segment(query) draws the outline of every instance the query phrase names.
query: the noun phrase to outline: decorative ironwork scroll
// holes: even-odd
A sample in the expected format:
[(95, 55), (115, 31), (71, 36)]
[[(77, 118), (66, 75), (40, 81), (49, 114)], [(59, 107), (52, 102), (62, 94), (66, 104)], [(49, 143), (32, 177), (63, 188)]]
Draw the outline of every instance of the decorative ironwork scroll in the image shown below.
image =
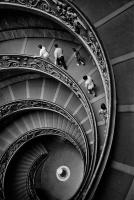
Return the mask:
[[(24, 110), (39, 109), (52, 110), (50, 111), (56, 112), (68, 119), (71, 123), (72, 124), (73, 124), (77, 127), (78, 131), (80, 131), (82, 139), (85, 141), (85, 145), (86, 145), (86, 140), (85, 133), (82, 126), (79, 123), (75, 118), (64, 109), (60, 107), (61, 106), (55, 104), (51, 102), (46, 101), (34, 100), (19, 100), (21, 101), (17, 101), (1, 106), (0, 109), (0, 121), (13, 114)], [(82, 148), (84, 152), (86, 152), (86, 148), (87, 146), (82, 147), (84, 148)]]
[(75, 117), (68, 113), (68, 111), (67, 111), (58, 105), (48, 101), (34, 100), (30, 100), (31, 99), (27, 100), (20, 100), (3, 105), (0, 108), (0, 120), (2, 120), (7, 117), (13, 114), (23, 110), (40, 109), (44, 109), (53, 111), (58, 113), (62, 115), (66, 118), (73, 124), (78, 127), (78, 130), (80, 130), (82, 134), (83, 135), (84, 135), (84, 131), (82, 127), (79, 123), (75, 118)]
[[(91, 126), (92, 132), (90, 133), (92, 138), (93, 138), (93, 142), (94, 142), (92, 146), (87, 142), (88, 147), (86, 148), (91, 150), (93, 156), (92, 157), (92, 162), (94, 166), (96, 160), (97, 146), (97, 131), (95, 119), (93, 111), (89, 101), (84, 93), (80, 87), (70, 75), (60, 68), (59, 68), (43, 59), (39, 58), (34, 58), (29, 56), (21, 55), (6, 55), (4, 56), (0, 55), (0, 68), (4, 70), (8, 69), (10, 70), (14, 69), (18, 69), (22, 70), (29, 69), (40, 73), (42, 72), (50, 76), (51, 76), (64, 84), (70, 89), (71, 89), (81, 102), (86, 112)], [(86, 134), (83, 134), (85, 138), (86, 141), (88, 141)], [(88, 149), (87, 152), (87, 163), (89, 162), (88, 159)], [(9, 112), (10, 108), (8, 109), (9, 108), (5, 109), (8, 110)], [(89, 168), (90, 168), (89, 166), (88, 171), (90, 171)]]
[[(108, 111), (108, 116), (110, 116), (111, 110), (111, 86), (110, 75), (108, 66), (106, 58), (102, 47), (100, 43), (96, 34), (91, 25), (71, 1), (63, 0), (1, 0), (0, 3), (10, 4), (14, 5), (18, 5), (31, 9), (38, 11), (53, 18), (59, 22), (72, 32), (85, 46), (88, 50), (92, 56), (96, 64), (101, 75), (101, 76), (104, 86), (106, 98), (107, 107)], [(14, 66), (18, 64), (14, 63)]]
[(48, 75), (53, 77), (61, 82), (71, 89), (76, 95), (79, 99), (83, 105), (88, 116), (89, 121), (91, 125), (91, 129), (93, 130), (91, 134), (93, 134), (93, 139), (94, 137), (96, 141), (97, 139), (97, 133), (95, 120), (94, 115), (92, 111), (92, 108), (89, 101), (80, 87), (69, 74), (68, 74), (61, 69), (57, 67), (43, 59), (39, 58), (38, 59), (36, 58), (31, 57), (22, 55), (11, 55), (5, 56), (0, 55), (0, 68), (7, 69), (17, 68), (22, 69), (35, 69), (43, 72)]
[(20, 110), (29, 109), (29, 110), (38, 108), (39, 109), (45, 109), (49, 110), (48, 109), (61, 114), (65, 117), (72, 123), (78, 126), (79, 124), (80, 123), (76, 122), (75, 118), (70, 115), (66, 110), (59, 106), (51, 102), (47, 101), (36, 100), (32, 100), (28, 99), (30, 100), (20, 100), (3, 105), (0, 108), (0, 120), (1, 120), (6, 117), (13, 114), (14, 113), (20, 111)]

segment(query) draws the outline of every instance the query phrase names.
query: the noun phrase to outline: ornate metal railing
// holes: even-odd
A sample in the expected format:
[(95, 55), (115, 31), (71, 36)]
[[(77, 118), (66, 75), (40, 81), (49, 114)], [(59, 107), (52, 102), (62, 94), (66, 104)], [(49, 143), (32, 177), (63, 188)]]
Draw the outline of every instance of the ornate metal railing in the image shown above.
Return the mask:
[[(0, 6), (4, 4), (5, 6), (8, 5), (16, 6), (16, 8), (20, 6), (22, 10), (22, 8), (26, 8), (32, 11), (36, 9), (36, 12), (40, 12), (45, 15), (49, 15), (48, 16), (56, 21), (66, 28), (80, 40), (90, 53), (92, 56), (100, 73), (103, 83), (105, 91), (108, 114), (109, 119), (110, 118), (111, 110), (111, 86), (110, 75), (107, 61), (102, 47), (98, 39), (98, 37), (92, 27), (88, 20), (85, 17), (79, 10), (72, 2), (73, 1), (63, 0), (12, 0), (0, 0)], [(77, 26), (73, 22), (74, 18), (75, 20), (76, 18), (80, 25), (79, 28), (80, 29), (79, 33), (75, 30), (75, 26)], [(61, 12), (58, 8), (59, 4), (62, 7)], [(71, 21), (69, 17), (71, 15), (72, 19)], [(69, 11), (67, 12), (63, 12), (64, 10)], [(109, 127), (109, 123), (108, 126), (106, 127)]]
[(23, 69), (23, 70), (27, 68), (28, 69), (35, 69), (43, 72), (48, 75), (53, 77), (64, 84), (72, 90), (75, 95), (76, 93), (76, 95), (83, 105), (89, 118), (93, 132), (96, 132), (95, 127), (95, 121), (93, 117), (94, 115), (89, 100), (84, 93), (80, 87), (76, 82), (70, 75), (60, 68), (57, 67), (53, 64), (43, 59), (39, 58), (34, 58), (29, 56), (23, 55), (0, 55), (0, 69), (12, 69), (16, 68)]
[[(0, 65), (1, 71), (6, 70), (4, 71), (16, 69), (23, 70), (23, 71), (27, 69), (28, 71), (30, 68), (30, 72), (32, 70), (40, 73), (42, 72), (57, 79), (63, 83), (73, 91), (79, 99), (83, 105), (87, 114), (91, 125), (92, 131), (91, 133), (93, 138), (94, 138), (93, 151), (94, 151), (91, 164), (89, 168), (89, 166), (88, 161), (89, 163), (89, 154), (88, 149), (90, 148), (87, 148), (87, 157), (86, 155), (87, 164), (85, 165), (88, 172), (90, 172), (91, 169), (92, 171), (96, 160), (97, 150), (97, 132), (95, 120), (93, 112), (90, 104), (89, 101), (80, 87), (73, 79), (71, 76), (70, 76), (63, 70), (46, 61), (42, 59), (36, 59), (32, 57), (27, 56), (9, 55), (1, 55), (0, 58)], [(9, 111), (8, 106), (7, 109), (5, 109)], [(85, 132), (85, 136), (86, 138), (86, 134)]]
[(58, 113), (69, 120), (69, 121), (77, 127), (81, 134), (81, 136), (85, 143), (85, 149), (82, 150), (87, 154), (86, 151), (87, 147), (88, 148), (87, 144), (87, 140), (85, 136), (85, 133), (83, 129), (82, 125), (80, 125), (80, 124), (75, 117), (70, 114), (70, 113), (60, 106), (54, 103), (47, 101), (36, 100), (32, 100), (28, 99), (30, 100), (20, 100), (12, 102), (11, 103), (0, 106), (0, 121), (2, 121), (4, 123), (5, 118), (9, 118), (7, 117), (12, 116), (13, 118), (13, 114), (19, 113), (23, 111), (30, 110), (30, 111), (33, 110), (50, 110), (54, 112)]
[(75, 140), (69, 135), (65, 131), (58, 129), (51, 128), (47, 127), (49, 128), (35, 129), (31, 131), (26, 132), (24, 135), (19, 138), (13, 143), (12, 143), (6, 151), (2, 156), (0, 160), (0, 198), (1, 200), (5, 200), (5, 194), (4, 187), (5, 175), (8, 167), (13, 157), (19, 149), (29, 141), (38, 137), (49, 135), (55, 135), (63, 137), (71, 142), (77, 149), (80, 153), (82, 157), (84, 156), (83, 151), (82, 153), (81, 149)]
[[(91, 131), (92, 137), (93, 139), (94, 137), (94, 154), (96, 154), (97, 148), (97, 131), (95, 119), (93, 111), (88, 98), (87, 98), (85, 94), (80, 87), (70, 75), (60, 68), (57, 67), (51, 63), (50, 63), (45, 60), (40, 58), (36, 59), (35, 58), (24, 55), (23, 56), (17, 55), (0, 55), (0, 68), (1, 70), (10, 69), (8, 70), (17, 69), (23, 70), (25, 69), (36, 70), (36, 72), (42, 72), (48, 75), (53, 77), (64, 84), (72, 90), (74, 94), (78, 97), (82, 104), (87, 114), (89, 121), (91, 125), (92, 133)], [(95, 161), (95, 156), (94, 159)]]
[[(101, 45), (96, 34), (91, 25), (87, 20), (76, 7), (72, 2), (65, 0), (36, 0), (0, 0), (0, 5), (6, 5), (19, 6), (33, 10), (35, 10), (44, 14), (44, 15), (48, 15), (55, 20), (60, 23), (78, 38), (84, 45), (88, 50), (92, 56), (97, 66), (101, 76), (103, 83), (105, 91), (107, 108), (108, 116), (108, 118), (110, 118), (111, 110), (111, 84), (109, 70), (107, 62)], [(76, 18), (80, 25), (80, 33), (75, 32), (75, 27), (74, 23), (67, 18), (68, 13), (64, 14), (62, 11), (66, 9), (71, 13), (72, 13), (72, 18)], [(60, 3), (63, 8), (60, 12), (58, 8), (59, 4)], [(107, 130), (109, 126), (109, 119), (107, 122)]]
[[(32, 57), (27, 56), (11, 55), (1, 55), (0, 58), (0, 65), (1, 71), (4, 70), (11, 70), (15, 69), (24, 70), (29, 69), (40, 73), (42, 72), (57, 79), (63, 83), (73, 91), (79, 99), (84, 107), (89, 119), (91, 125), (92, 133), (91, 131), (92, 137), (93, 139), (94, 137), (93, 151), (94, 151), (92, 159), (92, 166), (88, 167), (88, 160), (89, 155), (88, 151), (89, 147), (87, 149), (87, 153), (86, 158), (87, 164), (85, 165), (89, 175), (90, 170), (93, 170), (93, 167), (95, 164), (97, 153), (97, 132), (95, 120), (91, 105), (90, 105), (89, 101), (80, 87), (73, 79), (71, 76), (70, 76), (63, 70), (44, 60), (39, 58), (40, 59), (36, 59)], [(1, 113), (3, 113), (6, 111), (7, 113), (10, 112), (11, 108), (10, 106), (5, 106), (4, 111), (2, 108)], [(86, 132), (85, 134), (84, 133), (86, 139)]]

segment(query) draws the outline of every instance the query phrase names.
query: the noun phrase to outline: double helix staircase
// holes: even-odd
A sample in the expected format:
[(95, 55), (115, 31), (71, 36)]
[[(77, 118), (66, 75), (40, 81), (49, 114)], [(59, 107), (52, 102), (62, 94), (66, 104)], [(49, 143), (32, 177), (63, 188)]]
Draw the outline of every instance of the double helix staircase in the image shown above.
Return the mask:
[[(71, 194), (73, 196), (65, 196), (65, 200), (72, 198), (75, 199), (85, 199), (87, 194), (91, 192), (91, 199), (99, 182), (105, 166), (110, 149), (113, 135), (113, 128), (115, 111), (115, 107), (111, 110), (114, 101), (111, 101), (112, 89), (112, 77), (109, 73), (110, 68), (100, 69), (100, 52), (102, 51), (101, 46), (97, 55), (94, 49), (96, 47), (91, 47), (85, 37), (75, 33), (73, 29), (62, 21), (59, 16), (52, 16), (54, 20), (39, 16), (33, 13), (29, 15), (28, 11), (25, 18), (23, 11), (18, 14), (18, 19), (15, 21), (15, 13), (11, 19), (9, 13), (5, 20), (7, 24), (12, 23), (12, 28), (3, 26), (3, 36), (0, 49), (0, 71), (1, 75), (0, 94), (1, 99), (0, 104), (1, 115), (0, 116), (1, 123), (0, 144), (1, 166), (3, 167), (1, 171), (1, 198), (9, 200), (11, 195), (15, 200), (39, 198), (33, 187), (30, 191), (32, 191), (29, 196), (27, 185), (27, 179), (29, 171), (39, 156), (46, 153), (47, 149), (38, 138), (44, 138), (48, 135), (52, 135), (59, 136), (70, 142), (77, 150), (84, 165), (81, 170), (83, 175), (78, 185)], [(54, 65), (54, 44), (58, 43), (63, 50), (68, 70), (66, 71)], [(96, 98), (89, 94), (85, 87), (83, 77), (85, 75), (91, 75), (96, 85)], [(44, 44), (50, 55), (49, 61), (33, 56), (39, 54), (37, 47), (39, 43)], [(85, 65), (78, 67), (72, 49), (74, 47), (79, 50), (80, 54), (85, 60)], [(102, 103), (106, 103), (108, 115), (106, 123), (99, 114), (100, 106)], [(87, 29), (88, 24), (84, 18), (82, 19), (81, 14), (77, 13), (83, 26), (84, 20)], [(8, 183), (13, 166), (15, 170), (11, 177), (11, 181)], [(32, 142), (28, 145), (30, 141), (37, 141), (36, 145), (32, 146)], [(32, 14), (34, 20), (30, 24), (31, 18)], [(95, 40), (96, 46), (101, 44)], [(53, 7), (55, 12), (55, 3), (53, 2)], [(30, 195), (35, 192), (35, 197)], [(62, 194), (58, 199), (63, 199)], [(5, 194), (9, 189), (9, 195)], [(103, 61), (107, 63), (104, 56)], [(67, 192), (70, 185), (67, 185)], [(22, 20), (22, 25), (18, 22)], [(19, 161), (19, 151), (21, 159)], [(44, 166), (46, 161), (42, 162)], [(50, 14), (54, 13), (49, 10)], [(73, 3), (72, 8), (75, 9)], [(54, 200), (56, 197), (52, 197)]]

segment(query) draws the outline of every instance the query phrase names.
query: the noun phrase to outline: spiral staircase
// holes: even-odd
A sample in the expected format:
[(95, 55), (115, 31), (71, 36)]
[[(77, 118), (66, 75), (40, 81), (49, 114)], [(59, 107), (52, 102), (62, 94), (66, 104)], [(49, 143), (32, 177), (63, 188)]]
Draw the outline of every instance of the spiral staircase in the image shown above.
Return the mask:
[[(45, 199), (52, 200), (89, 200), (93, 199), (112, 200), (132, 200), (134, 196), (133, 181), (133, 92), (132, 88), (133, 82), (133, 42), (132, 26), (133, 8), (134, 2), (127, 0), (119, 1), (115, 0), (110, 2), (104, 1), (90, 0), (60, 1), (65, 7), (70, 9), (77, 16), (80, 26), (80, 33), (78, 34), (72, 25), (57, 11), (57, 0), (35, 0), (31, 1), (19, 0), (0, 0), (0, 47), (0, 200), (41, 200)], [(54, 45), (57, 44), (63, 49), (66, 63), (68, 68), (67, 71), (54, 65)], [(88, 74), (92, 76), (96, 86), (96, 96), (94, 97), (88, 92), (84, 85), (83, 76)], [(50, 55), (49, 60), (34, 56), (39, 55), (38, 44), (43, 44), (47, 49)], [(85, 65), (76, 66), (76, 61), (72, 49), (74, 47), (79, 50), (80, 54), (85, 60)], [(106, 122), (99, 113), (100, 105), (104, 102), (107, 108)]]

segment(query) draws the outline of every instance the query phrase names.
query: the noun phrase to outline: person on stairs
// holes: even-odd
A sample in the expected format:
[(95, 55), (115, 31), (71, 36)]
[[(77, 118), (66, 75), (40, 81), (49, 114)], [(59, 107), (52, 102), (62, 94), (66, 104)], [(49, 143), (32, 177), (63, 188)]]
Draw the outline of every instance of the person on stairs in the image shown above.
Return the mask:
[(58, 44), (53, 45), (55, 46), (54, 55), (55, 62), (54, 60), (56, 66), (57, 64), (59, 67), (63, 67), (66, 71), (67, 69), (67, 67), (65, 62), (62, 48), (59, 47)]
[(78, 34), (80, 34), (81, 30), (81, 27), (77, 16), (73, 18), (73, 23), (74, 31)]
[(50, 61), (49, 58), (49, 54), (47, 50), (46, 51), (46, 47), (40, 44), (38, 46), (39, 50), (40, 48), (39, 56), (33, 56), (36, 58), (37, 57), (41, 57)]
[(85, 82), (85, 87), (87, 88), (88, 92), (89, 93), (93, 95), (94, 98), (96, 95), (95, 88), (96, 86), (93, 80), (90, 75), (85, 75), (84, 77), (83, 75), (83, 79)]
[(84, 58), (82, 58), (79, 51), (74, 48), (72, 48), (74, 53), (74, 57), (76, 58), (77, 66), (82, 65), (80, 64), (85, 65), (85, 62)]
[(106, 125), (107, 115), (107, 109), (105, 103), (101, 103), (100, 107), (99, 114), (103, 119), (103, 120)]

